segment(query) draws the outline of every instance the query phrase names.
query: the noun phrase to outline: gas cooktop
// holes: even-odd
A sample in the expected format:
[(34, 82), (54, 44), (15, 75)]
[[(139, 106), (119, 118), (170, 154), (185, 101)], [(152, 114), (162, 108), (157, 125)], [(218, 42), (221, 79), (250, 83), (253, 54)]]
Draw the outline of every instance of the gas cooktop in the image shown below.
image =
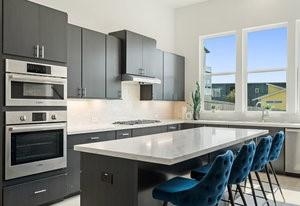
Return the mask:
[(156, 120), (132, 120), (128, 121), (118, 121), (113, 123), (113, 124), (126, 125), (133, 125), (148, 124), (159, 123), (162, 121)]

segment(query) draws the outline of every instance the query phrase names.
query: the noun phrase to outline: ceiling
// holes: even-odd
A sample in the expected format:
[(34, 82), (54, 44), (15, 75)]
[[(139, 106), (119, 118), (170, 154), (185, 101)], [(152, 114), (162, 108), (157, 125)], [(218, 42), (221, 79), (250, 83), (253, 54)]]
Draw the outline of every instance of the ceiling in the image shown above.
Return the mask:
[(186, 6), (194, 4), (204, 2), (209, 0), (154, 0), (165, 5), (166, 6), (174, 8), (177, 8)]

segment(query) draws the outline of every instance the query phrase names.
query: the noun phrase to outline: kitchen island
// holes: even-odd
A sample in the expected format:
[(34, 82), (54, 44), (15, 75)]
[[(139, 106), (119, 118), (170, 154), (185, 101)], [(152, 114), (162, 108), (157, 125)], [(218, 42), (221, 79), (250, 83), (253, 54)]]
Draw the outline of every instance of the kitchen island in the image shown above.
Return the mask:
[(97, 206), (101, 205), (110, 206), (158, 206), (162, 203), (152, 199), (151, 191), (158, 184), (174, 176), (187, 175), (190, 170), (201, 165), (204, 157), (211, 153), (237, 145), (267, 134), (267, 130), (225, 128), (205, 127), (138, 137), (104, 142), (80, 145), (75, 145), (75, 150), (81, 152), (81, 206)]

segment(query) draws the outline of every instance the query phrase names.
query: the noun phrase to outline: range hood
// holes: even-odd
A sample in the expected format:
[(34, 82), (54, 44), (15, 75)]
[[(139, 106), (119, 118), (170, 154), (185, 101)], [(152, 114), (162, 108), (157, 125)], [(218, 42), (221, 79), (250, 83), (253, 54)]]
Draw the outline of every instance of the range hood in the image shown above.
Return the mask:
[(140, 76), (136, 75), (127, 74), (123, 74), (122, 77), (122, 81), (126, 81), (137, 82), (141, 84), (161, 84), (161, 80), (157, 78), (153, 77)]

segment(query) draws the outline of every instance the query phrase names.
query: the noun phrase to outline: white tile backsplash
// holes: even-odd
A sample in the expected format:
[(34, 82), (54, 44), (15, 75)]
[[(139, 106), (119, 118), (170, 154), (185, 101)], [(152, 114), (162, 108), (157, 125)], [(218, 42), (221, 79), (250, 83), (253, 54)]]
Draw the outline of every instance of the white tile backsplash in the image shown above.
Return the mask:
[(85, 125), (89, 126), (95, 124), (109, 124), (115, 121), (123, 120), (144, 119), (171, 119), (177, 117), (174, 112), (176, 102), (156, 101), (140, 101), (140, 86), (135, 83), (128, 83), (122, 82), (122, 100), (86, 100), (68, 99), (68, 126), (73, 128), (78, 126), (83, 127)]

